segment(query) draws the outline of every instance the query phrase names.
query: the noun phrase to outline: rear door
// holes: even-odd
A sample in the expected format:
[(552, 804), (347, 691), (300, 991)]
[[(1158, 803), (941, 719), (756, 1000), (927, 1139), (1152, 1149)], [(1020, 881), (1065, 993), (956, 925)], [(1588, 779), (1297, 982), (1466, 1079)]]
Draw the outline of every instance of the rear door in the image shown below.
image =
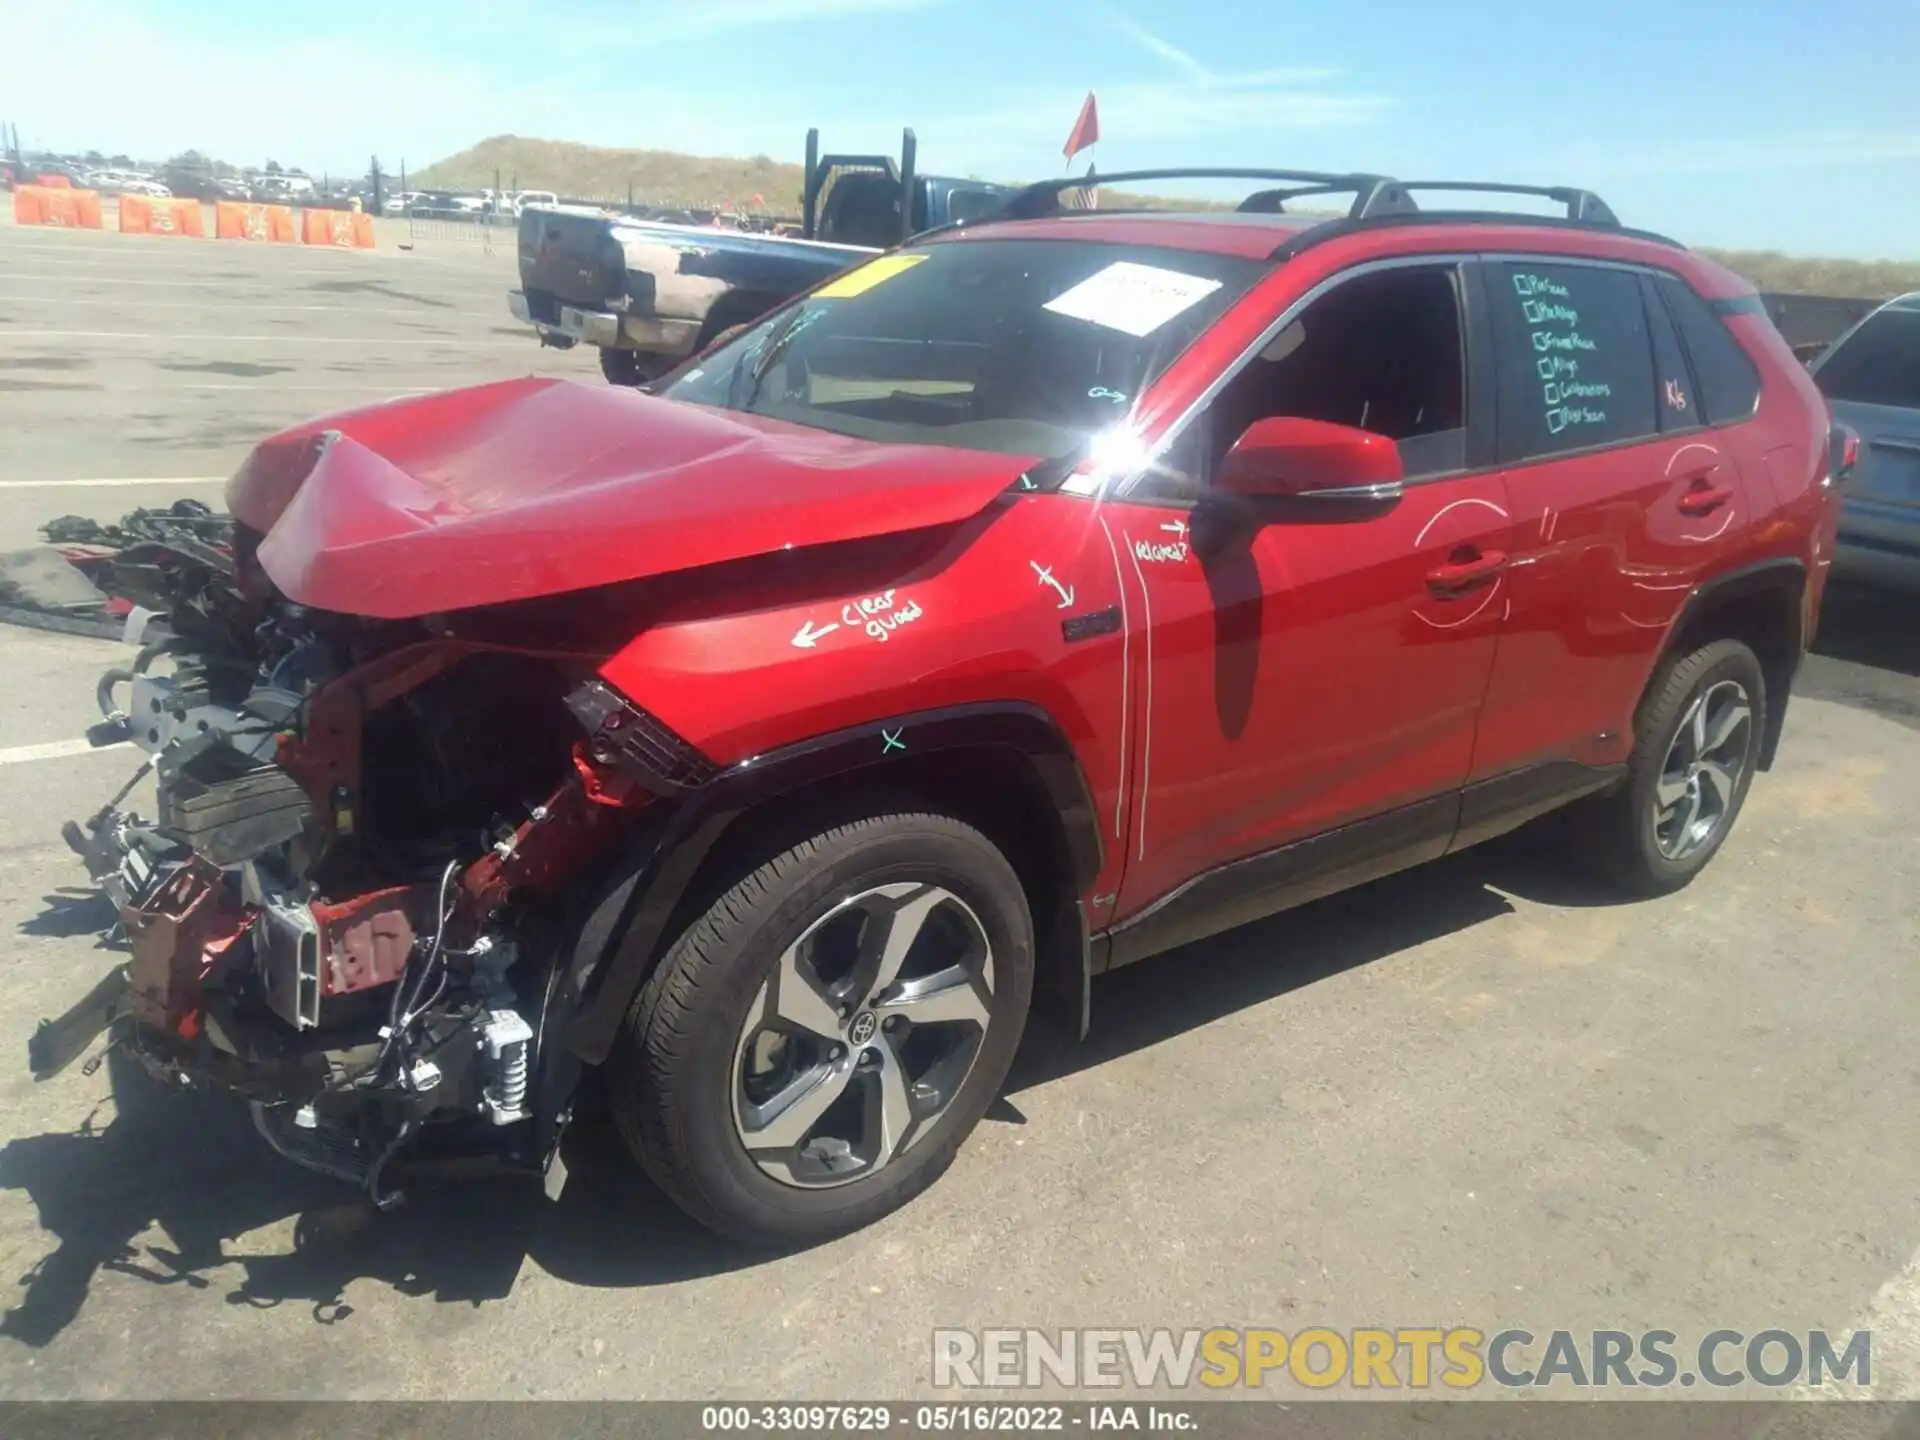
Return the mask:
[(1863, 440), (1859, 465), (1845, 487), (1841, 527), (1841, 546), (1920, 564), (1920, 298), (1911, 297), (1876, 311), (1826, 353), (1813, 369), (1815, 382), (1827, 397), (1835, 419), (1854, 428)]
[(1630, 750), (1632, 713), (1673, 622), (1699, 582), (1727, 562), (1755, 514), (1730, 431), (1705, 423), (1692, 372), (1649, 273), (1627, 266), (1558, 257), (1486, 257), (1479, 269), (1498, 367), (1499, 453), (1513, 510), (1514, 545), (1506, 595), (1509, 610), (1474, 757), (1474, 781), (1527, 777), (1577, 790), (1594, 779), (1587, 769), (1623, 762)]

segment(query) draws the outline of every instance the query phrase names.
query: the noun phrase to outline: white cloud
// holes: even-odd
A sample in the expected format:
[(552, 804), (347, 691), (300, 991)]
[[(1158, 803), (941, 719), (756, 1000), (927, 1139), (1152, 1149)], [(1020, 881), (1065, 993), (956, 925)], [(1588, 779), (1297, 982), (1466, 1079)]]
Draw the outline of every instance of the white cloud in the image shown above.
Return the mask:
[[(679, 0), (652, 0), (636, 4), (629, 0), (596, 0), (585, 7), (594, 18), (583, 24), (578, 14), (569, 18), (565, 29), (576, 34), (610, 24), (616, 27), (621, 49), (636, 49), (694, 40), (703, 40), (734, 32), (842, 18), (861, 14), (915, 11), (947, 4), (950, 0)], [(543, 10), (531, 3), (515, 23), (519, 28), (538, 23)]]
[[(420, 44), (446, 17), (436, 2), (374, 30), (333, 23), (328, 40), (306, 40), (297, 22), (268, 33), (200, 32), (150, 17), (138, 0), (10, 0), (7, 110), (28, 145), (162, 158), (192, 148), (244, 164), (271, 157), (318, 172), (357, 173), (376, 152), (390, 170), (404, 158), (415, 169), (499, 132), (619, 146), (636, 143), (709, 155), (796, 155), (805, 126), (818, 123), (831, 148), (883, 148), (904, 122), (915, 125), (929, 171), (1013, 177), (1052, 173), (1087, 81), (995, 84), (980, 79), (927, 91), (904, 110), (879, 89), (870, 100), (824, 76), (798, 73), (781, 93), (731, 94), (704, 65), (648, 62), (648, 47), (835, 16), (925, 8), (958, 0), (686, 0), (677, 10), (654, 0), (569, 0), (569, 24), (537, 23), (525, 7), (537, 0), (461, 0), (461, 25), (446, 45)], [(1310, 68), (1215, 71), (1174, 45), (1142, 43), (1173, 69), (1162, 78), (1099, 83), (1105, 169), (1161, 142), (1218, 164), (1221, 144), (1265, 146), (1274, 136), (1337, 130), (1371, 121), (1391, 103), (1382, 95), (1347, 90), (1340, 71)], [(541, 36), (537, 64), (500, 68), (496, 56), (523, 34)], [(85, 86), (73, 86), (71, 67), (38, 61), (70, 54), (74, 34), (88, 35)], [(351, 17), (363, 21), (379, 13), (371, 5)]]
[[(1098, 86), (1104, 169), (1131, 168), (1143, 150), (1175, 144), (1191, 152), (1196, 163), (1231, 164), (1219, 154), (1224, 136), (1243, 150), (1281, 137), (1337, 131), (1369, 123), (1393, 106), (1387, 95), (1336, 88), (1338, 70), (1301, 69), (1212, 75), (1204, 84), (1190, 79), (1123, 82)], [(977, 107), (929, 116), (915, 123), (923, 141), (938, 135), (937, 161), (930, 155), (922, 164), (955, 165), (969, 172), (1014, 178), (1055, 172), (1060, 150), (1084, 92), (1064, 85), (983, 94)]]
[(1561, 152), (1559, 161), (1587, 176), (1626, 177), (1671, 174), (1726, 174), (1826, 168), (1843, 169), (1920, 160), (1920, 132), (1831, 132), (1715, 141), (1691, 137), (1678, 138), (1670, 147), (1642, 147), (1629, 156), (1616, 149), (1587, 144)]
[(1115, 16), (1114, 23), (1118, 29), (1144, 48), (1180, 70), (1190, 79), (1206, 82), (1214, 78), (1210, 69), (1190, 53), (1161, 38), (1139, 23), (1124, 16)]

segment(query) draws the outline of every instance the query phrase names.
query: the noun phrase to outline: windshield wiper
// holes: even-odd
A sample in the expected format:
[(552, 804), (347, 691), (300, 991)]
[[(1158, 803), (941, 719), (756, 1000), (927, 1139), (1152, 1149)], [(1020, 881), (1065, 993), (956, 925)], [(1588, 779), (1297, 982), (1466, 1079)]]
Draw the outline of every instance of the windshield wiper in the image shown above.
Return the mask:
[(800, 333), (802, 317), (813, 313), (803, 304), (796, 307), (770, 334), (753, 360), (748, 375), (749, 385), (735, 408), (750, 412), (765, 377), (788, 345)]

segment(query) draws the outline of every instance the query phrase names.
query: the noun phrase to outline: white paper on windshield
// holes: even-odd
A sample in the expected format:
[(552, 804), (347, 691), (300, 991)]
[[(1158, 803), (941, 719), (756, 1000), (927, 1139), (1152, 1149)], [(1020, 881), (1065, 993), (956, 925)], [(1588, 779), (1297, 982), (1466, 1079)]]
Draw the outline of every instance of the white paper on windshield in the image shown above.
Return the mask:
[(1044, 309), (1143, 338), (1220, 287), (1217, 280), (1125, 261), (1113, 263), (1046, 303)]

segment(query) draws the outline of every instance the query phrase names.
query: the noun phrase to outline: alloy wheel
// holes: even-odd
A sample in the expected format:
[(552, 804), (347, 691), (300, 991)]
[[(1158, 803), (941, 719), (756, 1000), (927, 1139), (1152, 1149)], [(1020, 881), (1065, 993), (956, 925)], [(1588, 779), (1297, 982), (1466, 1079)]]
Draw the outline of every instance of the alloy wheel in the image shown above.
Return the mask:
[(1745, 687), (1735, 680), (1722, 680), (1703, 690), (1688, 707), (1667, 752), (1656, 787), (1655, 840), (1661, 854), (1669, 861), (1682, 861), (1717, 839), (1728, 823), (1749, 759), (1753, 707)]
[(737, 1038), (733, 1079), (733, 1108), (738, 1139), (761, 1170), (783, 1183), (806, 1188), (832, 1187), (870, 1176), (897, 1159), (927, 1134), (963, 1087), (991, 1023), (994, 977), (992, 948), (977, 914), (954, 893), (935, 884), (905, 882), (874, 886), (839, 901), (788, 945), (752, 1003)]

